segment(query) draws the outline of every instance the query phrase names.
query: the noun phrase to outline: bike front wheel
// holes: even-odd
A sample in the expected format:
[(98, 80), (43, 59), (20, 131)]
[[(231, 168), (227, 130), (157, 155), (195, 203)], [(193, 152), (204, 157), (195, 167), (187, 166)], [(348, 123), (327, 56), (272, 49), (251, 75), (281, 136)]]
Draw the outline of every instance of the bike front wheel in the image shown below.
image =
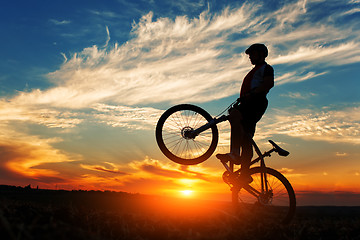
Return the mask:
[(269, 220), (269, 219), (286, 224), (290, 222), (295, 213), (296, 205), (296, 199), (294, 191), (288, 180), (279, 172), (273, 169), (265, 167), (256, 167), (250, 169), (250, 173), (253, 180), (250, 184), (245, 186), (239, 190), (234, 186), (232, 190), (232, 198), (233, 202), (238, 209), (248, 213), (253, 216), (258, 217), (263, 220)]
[(198, 164), (209, 158), (215, 150), (218, 142), (218, 130), (215, 124), (211, 127), (195, 136), (190, 136), (190, 132), (208, 123), (213, 119), (210, 114), (203, 109), (197, 106), (189, 104), (180, 104), (172, 107), (163, 113), (158, 122), (156, 128), (156, 140), (159, 147), (163, 154), (171, 160), (179, 164), (188, 165)]

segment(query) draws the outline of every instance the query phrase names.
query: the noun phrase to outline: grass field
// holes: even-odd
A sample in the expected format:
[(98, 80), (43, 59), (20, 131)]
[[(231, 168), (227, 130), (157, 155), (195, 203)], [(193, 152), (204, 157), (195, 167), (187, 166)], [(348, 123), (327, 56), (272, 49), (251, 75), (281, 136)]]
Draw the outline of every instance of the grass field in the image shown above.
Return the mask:
[(255, 216), (248, 216), (241, 213), (234, 214), (229, 203), (190, 200), (186, 199), (164, 198), (135, 194), (93, 191), (70, 191), (38, 190), (26, 188), (0, 186), (0, 229), (1, 239), (126, 239), (232, 239), (330, 239), (360, 239), (360, 207), (299, 207), (293, 221), (287, 225), (282, 225), (270, 220), (261, 220)]

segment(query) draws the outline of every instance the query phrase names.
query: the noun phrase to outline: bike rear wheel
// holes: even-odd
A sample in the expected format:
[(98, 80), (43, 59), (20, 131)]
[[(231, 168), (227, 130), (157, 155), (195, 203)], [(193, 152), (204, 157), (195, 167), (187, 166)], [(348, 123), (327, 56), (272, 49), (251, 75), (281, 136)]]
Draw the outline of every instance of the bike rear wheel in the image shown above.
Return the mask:
[(163, 113), (158, 122), (156, 128), (156, 137), (157, 143), (160, 149), (166, 157), (175, 162), (180, 164), (187, 165), (199, 164), (209, 158), (215, 150), (218, 142), (218, 130), (216, 125), (200, 133), (196, 137), (188, 136), (190, 132), (208, 123), (213, 119), (210, 114), (203, 109), (197, 106), (189, 104), (180, 104), (172, 107)]
[(250, 173), (253, 181), (248, 185), (239, 190), (234, 186), (232, 190), (232, 200), (234, 205), (238, 207), (238, 209), (263, 220), (271, 219), (277, 222), (280, 222), (285, 224), (290, 222), (295, 214), (296, 204), (296, 200), (294, 190), (289, 182), (282, 174), (275, 170), (270, 168), (255, 167), (250, 169)]

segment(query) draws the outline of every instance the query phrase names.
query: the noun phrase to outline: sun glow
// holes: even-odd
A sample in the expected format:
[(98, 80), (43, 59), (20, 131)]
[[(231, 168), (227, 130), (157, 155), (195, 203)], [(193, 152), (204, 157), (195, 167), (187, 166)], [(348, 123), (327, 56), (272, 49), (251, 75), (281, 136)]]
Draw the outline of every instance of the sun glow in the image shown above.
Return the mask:
[(193, 191), (191, 190), (181, 190), (180, 192), (183, 196), (188, 197), (192, 196), (193, 195)]

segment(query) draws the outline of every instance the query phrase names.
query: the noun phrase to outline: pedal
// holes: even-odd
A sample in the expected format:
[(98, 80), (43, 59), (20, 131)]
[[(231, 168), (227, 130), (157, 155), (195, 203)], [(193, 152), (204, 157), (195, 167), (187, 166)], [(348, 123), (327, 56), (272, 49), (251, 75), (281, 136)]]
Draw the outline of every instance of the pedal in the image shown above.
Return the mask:
[(216, 154), (216, 157), (224, 164), (225, 164), (230, 161), (230, 157), (228, 156), (226, 155), (228, 154)]

